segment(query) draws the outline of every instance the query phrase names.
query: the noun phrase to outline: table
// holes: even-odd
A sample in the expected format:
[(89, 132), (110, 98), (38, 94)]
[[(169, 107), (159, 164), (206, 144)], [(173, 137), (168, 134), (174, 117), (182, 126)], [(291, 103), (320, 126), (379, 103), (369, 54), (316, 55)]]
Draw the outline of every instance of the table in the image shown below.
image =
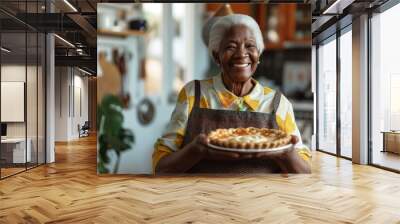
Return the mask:
[[(1, 139), (1, 159), (5, 160), (5, 163), (22, 163), (31, 162), (31, 148), (32, 142), (30, 138), (27, 138), (25, 143), (25, 138), (4, 138), (6, 139)], [(25, 152), (25, 148), (26, 142), (28, 143)]]
[(383, 131), (380, 133), (383, 133), (383, 148), (382, 152), (390, 152), (400, 154), (400, 131)]

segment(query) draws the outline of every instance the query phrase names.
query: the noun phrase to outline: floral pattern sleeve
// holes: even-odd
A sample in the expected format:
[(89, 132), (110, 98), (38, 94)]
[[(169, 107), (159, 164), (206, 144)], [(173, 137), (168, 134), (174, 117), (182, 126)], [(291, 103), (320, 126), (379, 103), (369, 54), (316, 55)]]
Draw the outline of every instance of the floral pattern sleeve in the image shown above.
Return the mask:
[(155, 145), (154, 150), (152, 157), (153, 173), (160, 159), (180, 149), (182, 145), (189, 113), (189, 111), (193, 106), (193, 97), (189, 97), (188, 93), (192, 88), (193, 85), (191, 81), (180, 91), (176, 105), (176, 106), (171, 116), (170, 122), (169, 122), (167, 127), (161, 138), (158, 139)]
[(286, 97), (282, 96), (281, 100), (276, 116), (276, 120), (278, 125), (280, 129), (288, 133), (289, 134), (297, 136), (299, 140), (295, 147), (300, 157), (304, 160), (310, 163), (311, 161), (311, 152), (309, 148), (305, 145), (302, 142), (301, 135), (295, 121), (295, 118), (292, 105), (287, 99)]

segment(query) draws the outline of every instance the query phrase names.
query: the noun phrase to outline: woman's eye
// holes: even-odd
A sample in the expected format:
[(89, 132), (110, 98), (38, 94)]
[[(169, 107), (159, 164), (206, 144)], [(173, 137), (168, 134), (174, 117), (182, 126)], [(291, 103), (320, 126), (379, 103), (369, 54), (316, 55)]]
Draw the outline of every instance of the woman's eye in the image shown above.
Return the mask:
[(226, 50), (227, 49), (235, 49), (235, 46), (230, 45), (232, 46), (227, 46)]
[(256, 46), (252, 44), (250, 44), (246, 46), (248, 47), (246, 48), (255, 48)]

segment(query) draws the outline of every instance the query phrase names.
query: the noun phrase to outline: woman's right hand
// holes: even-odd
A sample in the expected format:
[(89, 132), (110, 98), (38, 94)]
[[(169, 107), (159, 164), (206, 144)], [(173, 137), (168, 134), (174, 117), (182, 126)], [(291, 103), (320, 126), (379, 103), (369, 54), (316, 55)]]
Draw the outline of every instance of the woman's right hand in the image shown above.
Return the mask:
[(200, 134), (191, 142), (185, 146), (181, 149), (171, 154), (160, 159), (156, 167), (155, 166), (155, 171), (157, 174), (174, 173), (184, 173), (195, 165), (203, 159), (220, 161), (235, 160), (243, 159), (252, 157), (252, 155), (246, 154), (241, 154), (233, 152), (223, 151), (213, 149), (208, 146), (208, 137), (204, 134)]

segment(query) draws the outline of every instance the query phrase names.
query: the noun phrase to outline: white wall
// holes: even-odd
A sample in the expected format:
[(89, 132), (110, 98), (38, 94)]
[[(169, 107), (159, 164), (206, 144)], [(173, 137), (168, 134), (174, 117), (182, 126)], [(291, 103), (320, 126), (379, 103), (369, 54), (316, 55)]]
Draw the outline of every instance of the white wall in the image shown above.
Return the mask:
[[(78, 123), (81, 127), (83, 125), (85, 121), (88, 121), (88, 108), (89, 104), (88, 99), (88, 79), (86, 76), (84, 77), (80, 75), (84, 74), (77, 70), (75, 70), (74, 73), (74, 80), (73, 84), (74, 88), (74, 93), (73, 91), (74, 96), (72, 97), (74, 100), (74, 106), (73, 111), (74, 109), (75, 113), (73, 113), (72, 125), (71, 134), (72, 138), (74, 139), (79, 137), (78, 128), (77, 129)], [(79, 109), (83, 110), (80, 113)], [(80, 93), (77, 92), (80, 90)], [(75, 72), (79, 72), (78, 74)], [(78, 101), (80, 100), (81, 102)]]
[(316, 92), (317, 94), (316, 85), (316, 77), (317, 73), (316, 68), (316, 58), (317, 50), (315, 45), (312, 45), (312, 61), (311, 59), (312, 66), (311, 64), (312, 72), (312, 83), (313, 101), (313, 109), (314, 113), (313, 126), (313, 130), (311, 142), (311, 148), (312, 150), (316, 150), (316, 129), (317, 125), (315, 117), (317, 106), (316, 101), (317, 97)]
[[(146, 96), (144, 89), (144, 82), (140, 79), (138, 74), (139, 58), (136, 58), (138, 49), (138, 40), (134, 37), (125, 40), (121, 39), (112, 39), (105, 37), (99, 37), (97, 42), (98, 52), (106, 52), (107, 57), (110, 57), (113, 49), (118, 49), (128, 52), (134, 52), (132, 58), (126, 61), (128, 76), (126, 77), (125, 84), (131, 97), (131, 105), (129, 109), (124, 110), (124, 127), (133, 131), (135, 142), (130, 150), (122, 153), (118, 173), (125, 174), (133, 173), (140, 174), (146, 174), (151, 173), (151, 158), (155, 141), (162, 133), (170, 118), (174, 105), (168, 103), (167, 100), (168, 93), (169, 88), (162, 88), (162, 92), (156, 95)], [(149, 98), (156, 108), (154, 120), (148, 125), (143, 125), (139, 123), (137, 113), (137, 104), (145, 98)], [(110, 154), (111, 161), (108, 167), (112, 172), (116, 159), (116, 154), (112, 152)], [(167, 77), (163, 77), (163, 83), (167, 80), (172, 80)], [(101, 76), (100, 74), (98, 82), (101, 82)]]
[(69, 115), (68, 112), (68, 102), (69, 98), (68, 93), (69, 78), (67, 74), (69, 69), (66, 67), (56, 67), (55, 70), (56, 75), (55, 78), (55, 116), (55, 126), (56, 124), (55, 133), (55, 141), (68, 141), (68, 130), (67, 119)]
[[(1, 81), (12, 81), (25, 82), (26, 68), (25, 65), (2, 65), (1, 68)], [(7, 136), (10, 137), (25, 137), (25, 123), (23, 122), (13, 122), (11, 123), (7, 123)], [(7, 108), (1, 108), (1, 110), (7, 110)], [(26, 69), (31, 70), (33, 68), (29, 67)]]
[(188, 81), (195, 79), (204, 79), (206, 76), (215, 75), (217, 74), (205, 74), (209, 68), (210, 57), (207, 48), (204, 43), (202, 39), (202, 29), (199, 29), (199, 27), (203, 27), (203, 17), (206, 9), (204, 3), (199, 3), (197, 4), (187, 4), (189, 14), (187, 15), (191, 17), (190, 22), (188, 25), (189, 29), (187, 32), (192, 34), (189, 42), (192, 44), (195, 53), (191, 55), (193, 64), (193, 79), (189, 79)]
[[(55, 123), (56, 127), (55, 136), (55, 141), (70, 141), (79, 138), (78, 128), (78, 124), (83, 125), (88, 119), (88, 78), (82, 76), (83, 74), (77, 69), (69, 67), (56, 67), (55, 87)], [(79, 110), (79, 105), (81, 105), (82, 115)], [(82, 103), (78, 103), (80, 99)], [(80, 93), (81, 97), (78, 97)]]
[[(36, 73), (36, 67), (30, 66), (25, 67), (25, 65), (1, 65), (1, 81), (8, 81), (12, 82), (14, 81), (23, 82), (27, 83), (26, 82), (25, 78), (27, 70), (28, 74)], [(25, 137), (25, 122), (12, 122), (7, 124), (7, 137)], [(33, 90), (34, 92), (28, 91), (27, 96), (28, 97), (27, 102), (29, 103), (33, 101), (32, 98), (36, 98), (36, 88), (34, 89), (30, 88), (26, 90)], [(32, 114), (28, 113), (27, 116), (29, 122), (35, 119), (36, 122), (36, 114)], [(28, 127), (29, 128), (34, 126), (31, 123)], [(7, 108), (1, 108), (1, 110), (7, 110)], [(30, 132), (28, 129), (28, 135)], [(36, 105), (31, 105), (36, 107)], [(30, 116), (34, 115), (34, 117)], [(36, 85), (36, 83), (33, 84)]]

